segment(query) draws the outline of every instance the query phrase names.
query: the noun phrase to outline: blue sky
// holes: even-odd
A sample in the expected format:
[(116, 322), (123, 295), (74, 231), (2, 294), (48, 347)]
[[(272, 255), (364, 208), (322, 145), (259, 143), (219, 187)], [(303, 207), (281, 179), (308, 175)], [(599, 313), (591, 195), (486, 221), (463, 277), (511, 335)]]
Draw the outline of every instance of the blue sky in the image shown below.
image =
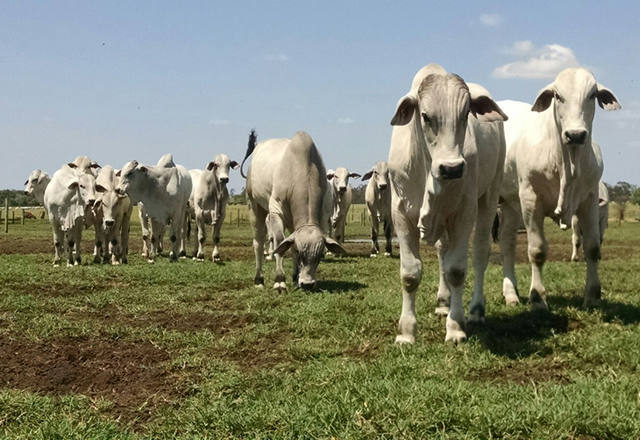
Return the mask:
[[(415, 71), (433, 61), (471, 81), (485, 85), (496, 99), (515, 99), (531, 102), (539, 89), (551, 81), (555, 70), (578, 64), (591, 68), (598, 81), (612, 89), (624, 107), (620, 112), (597, 111), (593, 136), (602, 146), (605, 163), (604, 179), (612, 184), (621, 179), (640, 184), (637, 170), (640, 157), (640, 92), (637, 78), (640, 65), (640, 2), (415, 2), (411, 1), (207, 2), (57, 2), (2, 1), (0, 19), (0, 130), (3, 149), (0, 188), (19, 188), (33, 168), (42, 168), (50, 173), (84, 153), (101, 163), (119, 168), (130, 159), (152, 164), (167, 151), (188, 168), (201, 168), (220, 151), (239, 161), (244, 156), (249, 129), (255, 127), (260, 138), (289, 137), (299, 130), (308, 131), (321, 151), (327, 168), (343, 166), (363, 174), (375, 161), (387, 158), (391, 131), (390, 122), (397, 100), (407, 91)], [(232, 173), (231, 186), (239, 190), (244, 184), (238, 173)]]

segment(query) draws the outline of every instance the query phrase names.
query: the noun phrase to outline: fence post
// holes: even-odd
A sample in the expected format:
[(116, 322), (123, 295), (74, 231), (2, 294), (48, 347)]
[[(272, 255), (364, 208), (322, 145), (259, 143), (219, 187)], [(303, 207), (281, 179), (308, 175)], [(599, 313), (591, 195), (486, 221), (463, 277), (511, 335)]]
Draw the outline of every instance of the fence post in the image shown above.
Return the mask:
[(25, 223), (25, 210), (23, 207), (21, 211), (22, 211), (21, 222), (23, 226)]
[(12, 224), (15, 224), (15, 209), (13, 209), (12, 212)]
[(9, 212), (8, 203), (8, 198), (5, 198), (5, 233), (8, 233), (8, 217), (9, 219), (8, 210)]
[(238, 206), (237, 213), (237, 226), (239, 229), (240, 225), (240, 210)]

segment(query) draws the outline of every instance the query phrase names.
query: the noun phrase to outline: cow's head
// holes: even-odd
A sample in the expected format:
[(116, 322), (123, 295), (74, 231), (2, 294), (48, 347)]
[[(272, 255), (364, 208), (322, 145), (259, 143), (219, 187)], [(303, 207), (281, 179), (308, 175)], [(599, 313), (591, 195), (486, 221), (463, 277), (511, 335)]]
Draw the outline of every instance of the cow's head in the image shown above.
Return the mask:
[(25, 182), (25, 194), (32, 196), (35, 196), (39, 194), (43, 194), (46, 187), (50, 181), (50, 179), (48, 175), (42, 171), (37, 169), (30, 174), (28, 178)]
[(96, 190), (99, 196), (94, 205), (94, 211), (100, 211), (102, 214), (104, 228), (108, 231), (115, 226), (116, 216), (119, 211), (119, 208), (123, 202), (127, 197), (126, 195), (120, 194), (113, 190), (109, 190), (100, 185), (96, 185)]
[(430, 160), (430, 173), (435, 180), (442, 182), (458, 179), (465, 175), (466, 162), (463, 156), (463, 150), (469, 113), (473, 114), (479, 121), (490, 122), (507, 120), (506, 116), (492, 98), (486, 94), (472, 96), (465, 81), (457, 75), (448, 73), (432, 73), (425, 76), (411, 92), (400, 99), (395, 113), (390, 124), (399, 126), (409, 124), (414, 117), (416, 118), (416, 134), (418, 143), (423, 142)]
[(127, 195), (132, 199), (132, 202), (136, 203), (140, 200), (134, 196), (138, 193), (137, 189), (143, 186), (149, 171), (147, 167), (138, 163), (138, 162), (134, 160), (125, 164), (121, 170), (116, 174), (120, 179), (120, 181), (116, 188), (116, 191), (120, 196)]
[(381, 161), (375, 164), (373, 168), (362, 176), (361, 180), (365, 181), (371, 178), (376, 188), (380, 191), (384, 191), (388, 188), (389, 176), (388, 167), (387, 162)]
[(82, 205), (86, 208), (91, 208), (93, 207), (97, 197), (96, 190), (96, 182), (95, 177), (91, 174), (80, 174), (74, 178), (68, 186), (71, 191), (77, 192), (78, 198)]
[(98, 171), (101, 167), (97, 162), (92, 160), (86, 156), (78, 156), (74, 161), (67, 164), (69, 167), (81, 172), (91, 174), (96, 178)]
[(318, 265), (327, 250), (337, 254), (346, 254), (345, 250), (339, 243), (332, 239), (325, 236), (321, 228), (317, 225), (304, 225), (295, 231), (280, 243), (274, 252), (282, 256), (292, 245), (296, 255), (294, 262), (298, 268), (293, 270), (298, 273), (298, 286), (302, 288), (309, 289), (315, 287), (316, 281), (316, 273)]
[(609, 110), (619, 110), (621, 106), (615, 96), (609, 89), (598, 83), (590, 72), (583, 68), (568, 68), (559, 73), (555, 80), (540, 91), (532, 107), (532, 111), (541, 112), (547, 110), (553, 102), (554, 117), (563, 146), (574, 146), (579, 147), (584, 145), (590, 140), (596, 100), (602, 109)]
[(216, 182), (223, 186), (227, 184), (229, 180), (229, 169), (237, 169), (239, 165), (237, 161), (231, 161), (226, 154), (218, 154), (213, 161), (208, 163), (206, 169), (211, 172), (215, 173)]
[(350, 173), (345, 167), (340, 167), (335, 170), (327, 170), (327, 179), (330, 181), (334, 188), (336, 193), (341, 195), (345, 193), (347, 189), (348, 185), (349, 178), (358, 178), (362, 176), (357, 173)]

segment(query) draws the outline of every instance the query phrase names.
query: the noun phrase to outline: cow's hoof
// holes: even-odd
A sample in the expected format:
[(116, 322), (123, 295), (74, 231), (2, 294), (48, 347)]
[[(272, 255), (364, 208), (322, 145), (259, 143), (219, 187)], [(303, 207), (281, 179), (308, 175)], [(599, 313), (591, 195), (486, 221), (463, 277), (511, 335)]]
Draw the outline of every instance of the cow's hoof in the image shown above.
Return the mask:
[(53, 263), (53, 267), (60, 267), (60, 264), (58, 263)]
[(484, 325), (485, 323), (485, 317), (483, 313), (479, 312), (470, 312), (470, 313), (467, 319), (467, 323), (473, 325)]
[(69, 262), (67, 262), (67, 267), (73, 267), (74, 265), (73, 263)]
[(579, 262), (580, 260), (579, 256), (577, 255), (572, 255), (571, 260), (573, 262)]
[(128, 264), (128, 260), (127, 258), (123, 258), (122, 260), (122, 264)]
[(282, 292), (286, 290), (286, 283), (283, 281), (279, 281), (281, 282), (275, 282), (273, 288), (275, 290), (279, 290), (277, 291)]
[(96, 264), (101, 264), (99, 263), (104, 262), (100, 256), (95, 255), (93, 259), (93, 263)]
[(504, 294), (505, 302), (506, 305), (511, 306), (515, 306), (521, 303), (520, 302), (518, 295), (514, 293), (506, 293), (508, 294)]
[(187, 258), (187, 256), (186, 255), (182, 256), (182, 255), (178, 258), (181, 260), (186, 260)]
[(531, 309), (533, 311), (548, 311), (548, 305), (547, 305), (544, 293), (540, 293), (539, 291), (534, 289), (530, 292), (530, 296), (529, 300)]
[(76, 266), (77, 266), (81, 265), (81, 261), (79, 260), (75, 260), (73, 265)]
[(547, 301), (541, 300), (543, 301), (537, 300), (539, 301), (530, 301), (530, 307), (532, 311), (548, 311), (548, 306), (546, 302)]
[(395, 339), (395, 343), (400, 345), (413, 344), (415, 343), (415, 337), (411, 335), (397, 335)]
[(377, 255), (376, 253), (371, 253), (370, 256), (370, 258), (374, 258), (378, 256)]
[(222, 261), (219, 255), (215, 255), (217, 256), (213, 256), (212, 259), (213, 262), (218, 262)]
[(439, 305), (437, 306), (436, 307), (434, 313), (439, 316), (446, 316), (449, 314), (450, 308), (449, 306), (443, 305)]
[(446, 327), (446, 331), (445, 342), (450, 342), (456, 344), (464, 342), (468, 339), (465, 331), (459, 323), (447, 316)]
[(386, 257), (390, 257), (391, 255), (391, 253), (389, 252), (385, 252), (384, 255)]
[(113, 260), (111, 264), (114, 266), (116, 266), (120, 265), (120, 262), (117, 260)]
[(273, 260), (273, 256), (269, 255), (265, 257), (266, 262), (267, 261), (271, 261)]
[(146, 261), (150, 264), (154, 264), (155, 262), (155, 260), (153, 259), (149, 259)]
[(330, 251), (328, 251), (324, 254), (327, 256), (332, 256), (330, 257), (334, 256), (334, 253)]
[(601, 300), (597, 298), (585, 298), (583, 304), (583, 308), (586, 309), (591, 309), (598, 308), (601, 304)]
[(264, 284), (256, 284), (255, 283), (254, 288), (262, 290), (263, 288), (264, 290)]

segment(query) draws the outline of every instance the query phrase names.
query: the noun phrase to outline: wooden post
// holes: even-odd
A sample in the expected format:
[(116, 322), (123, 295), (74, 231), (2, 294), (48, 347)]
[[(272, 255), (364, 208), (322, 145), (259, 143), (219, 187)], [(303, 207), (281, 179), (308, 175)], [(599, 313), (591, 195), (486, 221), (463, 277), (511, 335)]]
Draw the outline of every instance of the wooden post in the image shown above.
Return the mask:
[(8, 233), (8, 217), (9, 219), (8, 210), (9, 212), (8, 203), (8, 198), (5, 198), (5, 233)]
[(12, 224), (15, 224), (15, 209), (13, 209), (12, 212)]
[(22, 212), (21, 221), (22, 225), (25, 225), (25, 210), (23, 207)]
[(237, 226), (239, 229), (240, 223), (240, 210), (238, 207), (237, 212)]

